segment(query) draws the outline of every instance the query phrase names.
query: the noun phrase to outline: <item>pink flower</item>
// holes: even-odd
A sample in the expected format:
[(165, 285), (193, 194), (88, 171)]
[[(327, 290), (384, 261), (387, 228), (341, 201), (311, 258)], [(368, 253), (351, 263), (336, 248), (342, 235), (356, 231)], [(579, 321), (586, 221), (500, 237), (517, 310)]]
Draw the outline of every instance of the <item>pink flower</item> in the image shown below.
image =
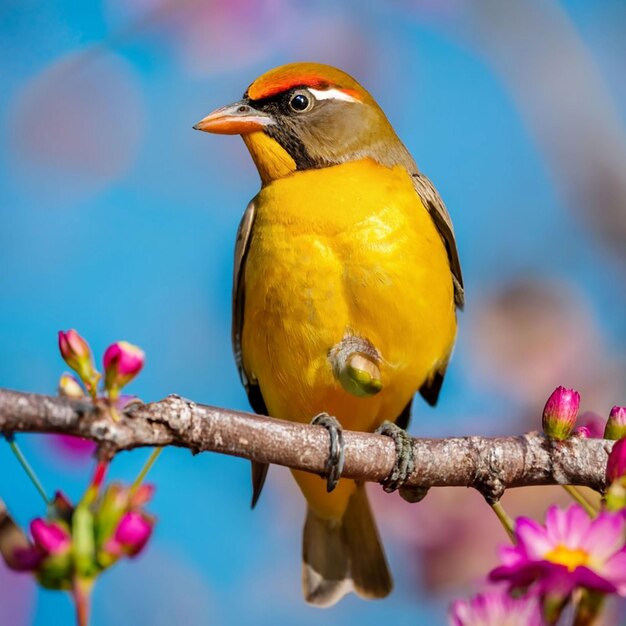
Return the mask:
[(15, 524), (12, 519), (8, 518), (5, 524), (11, 525), (11, 532), (7, 534), (9, 545), (4, 549), (0, 549), (8, 566), (17, 571), (36, 571), (49, 556), (56, 556), (68, 554), (72, 544), (70, 535), (65, 528), (54, 522), (49, 523), (39, 517), (32, 521), (30, 527), (34, 545), (28, 539), (24, 533)]
[(578, 392), (572, 389), (567, 389), (563, 387), (558, 387), (550, 396), (545, 406), (542, 419), (543, 429), (544, 433), (549, 437), (560, 440), (568, 439), (574, 427), (580, 404), (580, 396)]
[(626, 475), (626, 437), (615, 442), (608, 458), (606, 473), (607, 482), (612, 483), (618, 479)]
[(89, 346), (82, 336), (80, 336), (76, 330), (72, 329), (66, 331), (59, 331), (58, 335), (59, 347), (62, 357), (68, 362), (73, 359), (87, 358), (91, 356), (91, 352)]
[(529, 595), (518, 598), (512, 598), (506, 590), (501, 588), (495, 588), (475, 596), (469, 600), (457, 600), (450, 606), (450, 626), (543, 626), (544, 623), (540, 605), (537, 596)]
[(626, 437), (626, 407), (620, 406), (614, 406), (611, 410), (604, 431), (604, 438), (607, 439), (617, 440)]
[(492, 581), (508, 581), (512, 587), (526, 587), (537, 581), (543, 593), (554, 593), (567, 596), (577, 586), (605, 593), (615, 592), (626, 596), (626, 520), (622, 514), (603, 512), (592, 520), (581, 506), (575, 504), (565, 511), (553, 506), (547, 510), (545, 526), (527, 518), (517, 518), (515, 532), (517, 545), (502, 548), (500, 553), (502, 565), (493, 570), (489, 576)]
[(134, 556), (138, 555), (147, 543), (152, 533), (154, 522), (145, 515), (135, 511), (129, 511), (124, 514), (120, 520), (113, 537), (107, 544), (107, 551), (115, 555), (126, 554), (130, 556)]
[(139, 348), (125, 341), (119, 341), (109, 346), (106, 350), (103, 357), (105, 372), (105, 387), (110, 391), (120, 389), (130, 382), (140, 371), (144, 365), (145, 357), (144, 352)]
[(65, 553), (71, 548), (71, 536), (63, 527), (53, 522), (49, 523), (40, 518), (32, 520), (30, 527), (31, 533), (36, 547), (40, 549), (45, 555), (56, 555)]
[(62, 356), (66, 363), (79, 374), (82, 380), (87, 381), (91, 380), (95, 374), (92, 362), (91, 351), (85, 339), (80, 336), (76, 330), (72, 329), (67, 331), (59, 331), (58, 336), (59, 348)]

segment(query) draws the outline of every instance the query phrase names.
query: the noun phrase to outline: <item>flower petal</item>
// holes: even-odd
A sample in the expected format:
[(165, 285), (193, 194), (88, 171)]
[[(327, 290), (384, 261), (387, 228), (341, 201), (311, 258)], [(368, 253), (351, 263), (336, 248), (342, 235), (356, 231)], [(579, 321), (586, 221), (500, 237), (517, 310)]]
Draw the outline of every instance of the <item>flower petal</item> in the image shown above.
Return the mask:
[(582, 539), (580, 543), (580, 548), (586, 551), (596, 560), (604, 561), (609, 558), (624, 546), (624, 534), (626, 523), (622, 515), (613, 513), (603, 512), (592, 522), (590, 530)]
[(574, 549), (578, 548), (582, 539), (589, 531), (591, 525), (591, 521), (588, 515), (580, 505), (574, 504), (566, 510), (561, 509), (556, 506), (551, 506), (548, 510), (546, 516), (546, 529), (548, 537), (554, 546), (561, 545)]
[(555, 546), (549, 539), (545, 528), (534, 520), (527, 518), (518, 518), (516, 526), (515, 533), (518, 539), (518, 547), (525, 553), (528, 558), (537, 560), (542, 559), (545, 554), (555, 547)]
[(606, 578), (597, 574), (597, 573), (586, 567), (578, 567), (573, 573), (577, 586), (595, 590), (605, 593), (614, 593), (617, 589), (616, 585)]
[(626, 547), (605, 562), (601, 568), (594, 568), (594, 570), (601, 576), (612, 582), (618, 589), (620, 595), (624, 595), (621, 590), (626, 588)]

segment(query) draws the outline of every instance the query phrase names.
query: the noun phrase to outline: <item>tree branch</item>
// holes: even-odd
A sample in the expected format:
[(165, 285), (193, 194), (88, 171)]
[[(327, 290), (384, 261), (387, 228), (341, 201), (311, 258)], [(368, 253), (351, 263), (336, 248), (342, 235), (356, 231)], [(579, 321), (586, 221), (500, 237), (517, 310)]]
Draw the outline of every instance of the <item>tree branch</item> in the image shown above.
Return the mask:
[[(0, 389), (0, 432), (64, 433), (94, 440), (111, 454), (144, 446), (175, 446), (188, 448), (194, 452), (212, 451), (316, 473), (323, 474), (329, 443), (327, 431), (323, 427), (302, 424), (198, 404), (174, 395), (155, 403), (133, 405), (124, 412), (120, 421), (114, 422), (104, 407), (89, 400), (54, 397)], [(438, 486), (463, 486), (476, 488), (491, 502), (496, 501), (506, 488), (536, 485), (567, 484), (587, 486), (602, 491), (605, 487), (605, 468), (612, 441), (573, 437), (563, 442), (550, 440), (540, 433), (534, 432), (518, 436), (488, 438), (476, 436), (439, 439), (413, 439), (416, 466), (406, 485), (423, 490)], [(388, 437), (345, 430), (345, 463), (343, 476), (364, 481), (381, 481), (391, 472), (395, 459), (395, 446)]]

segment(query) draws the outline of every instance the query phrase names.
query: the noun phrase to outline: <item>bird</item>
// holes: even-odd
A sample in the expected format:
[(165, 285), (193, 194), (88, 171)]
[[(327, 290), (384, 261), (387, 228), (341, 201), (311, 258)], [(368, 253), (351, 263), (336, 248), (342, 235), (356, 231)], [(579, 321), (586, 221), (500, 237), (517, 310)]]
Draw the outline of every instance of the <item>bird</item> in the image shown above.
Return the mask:
[[(350, 591), (369, 599), (386, 597), (394, 586), (363, 483), (339, 477), (343, 461), (342, 428), (393, 436), (398, 454), (396, 466), (384, 486), (387, 492), (400, 487), (413, 467), (410, 440), (405, 433), (416, 391), (431, 405), (436, 404), (457, 335), (457, 312), (464, 306), (464, 286), (452, 220), (435, 186), (420, 170), (372, 95), (351, 76), (333, 66), (302, 61), (271, 69), (250, 83), (241, 100), (213, 111), (193, 127), (200, 131), (241, 136), (258, 171), (262, 186), (245, 211), (236, 236), (232, 312), (232, 341), (236, 363), (251, 406), (258, 413), (296, 422), (312, 422), (327, 428), (331, 439), (326, 481), (318, 475), (291, 470), (308, 503), (302, 543), (302, 582), (305, 601), (322, 608), (333, 605)], [(252, 462), (253, 507), (259, 497), (268, 466)]]

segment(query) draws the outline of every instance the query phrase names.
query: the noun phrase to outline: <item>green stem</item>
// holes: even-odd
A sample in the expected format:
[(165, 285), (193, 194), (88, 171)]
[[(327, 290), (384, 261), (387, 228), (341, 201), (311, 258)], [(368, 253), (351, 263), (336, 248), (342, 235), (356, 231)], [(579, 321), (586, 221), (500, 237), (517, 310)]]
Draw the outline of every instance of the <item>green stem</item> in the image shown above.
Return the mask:
[(133, 483), (130, 490), (131, 494), (135, 492), (139, 487), (142, 483), (146, 477), (148, 473), (156, 461), (163, 450), (162, 446), (154, 449), (137, 477)]
[(577, 488), (571, 485), (562, 485), (563, 489), (578, 503), (582, 506), (589, 515), (593, 518), (598, 514), (598, 510), (579, 492)]
[(29, 478), (34, 486), (45, 502), (46, 506), (50, 506), (51, 502), (48, 497), (40, 481), (17, 444), (13, 435), (4, 435), (13, 453)]
[(491, 507), (494, 512), (513, 543), (515, 543), (514, 525), (512, 520), (506, 512), (499, 501), (491, 505)]
[(575, 626), (592, 626), (597, 623), (598, 619), (603, 607), (604, 599), (604, 595), (598, 592), (583, 590), (577, 604), (573, 624)]

